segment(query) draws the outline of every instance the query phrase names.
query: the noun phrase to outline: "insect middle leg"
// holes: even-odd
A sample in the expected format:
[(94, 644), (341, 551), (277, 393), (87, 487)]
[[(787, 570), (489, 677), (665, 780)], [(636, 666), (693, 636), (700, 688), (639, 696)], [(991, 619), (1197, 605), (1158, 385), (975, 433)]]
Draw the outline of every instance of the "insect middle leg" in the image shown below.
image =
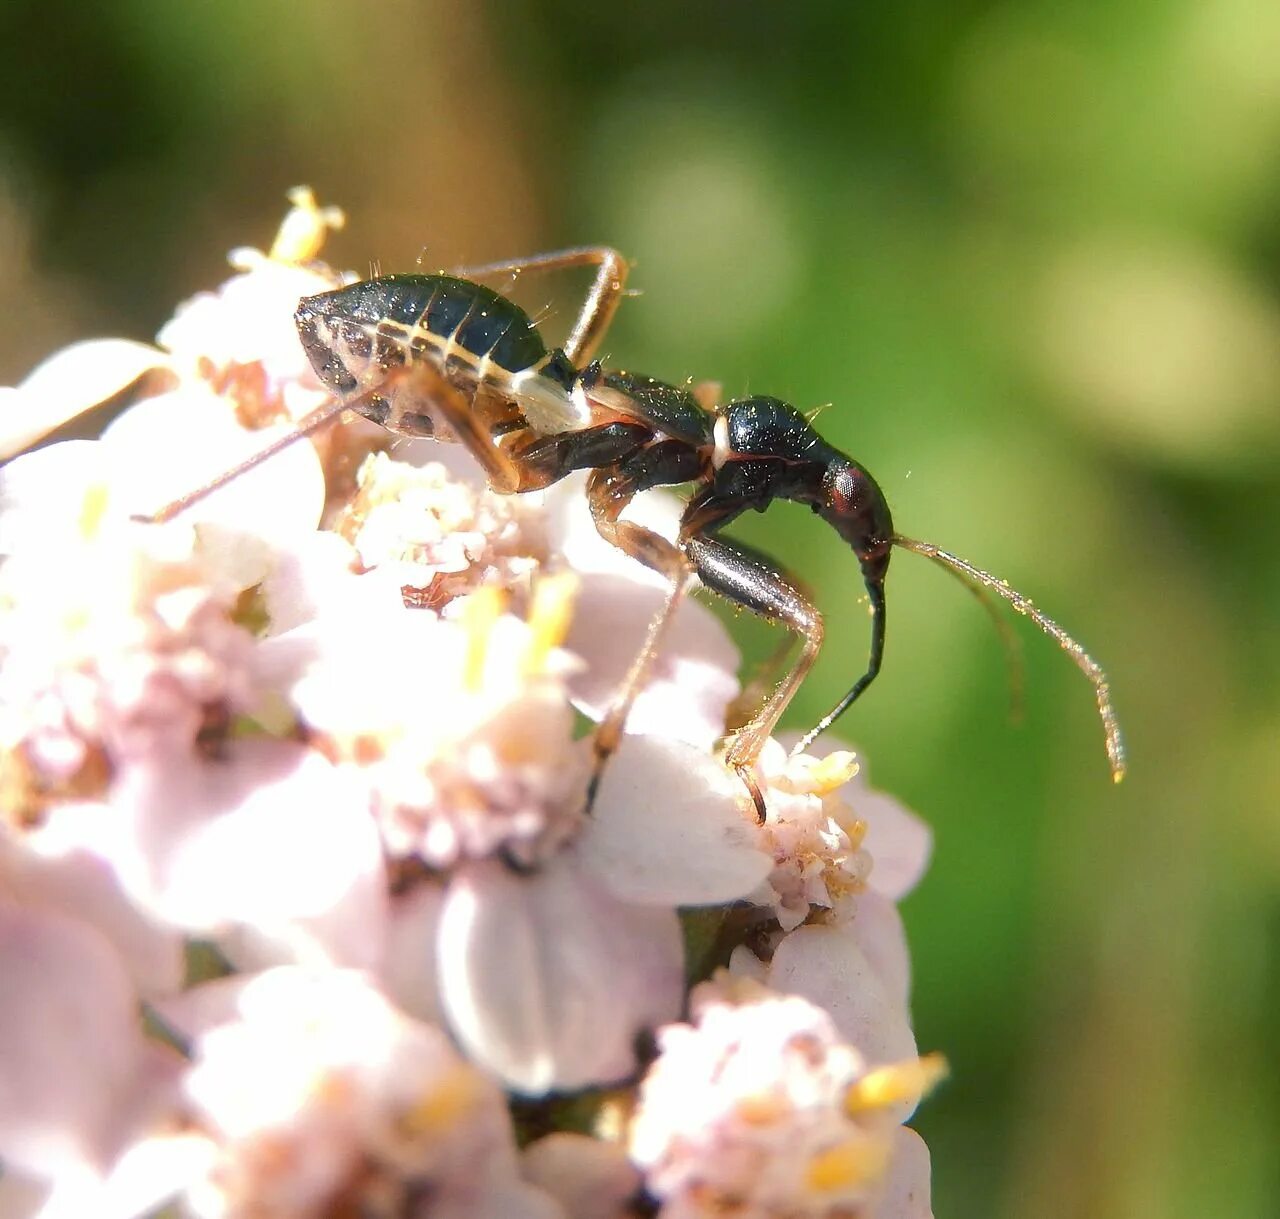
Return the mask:
[(668, 444), (656, 444), (617, 466), (596, 471), (588, 482), (587, 495), (595, 526), (604, 539), (669, 580), (668, 596), (650, 624), (643, 642), (594, 737), (595, 760), (587, 796), (587, 811), (592, 807), (607, 763), (618, 747), (632, 705), (648, 679), (656, 657), (690, 585), (692, 565), (681, 549), (650, 529), (618, 518), (638, 492), (653, 486), (684, 481), (691, 476), (685, 465), (697, 459), (686, 446)]
[(520, 259), (451, 269), (448, 273), (457, 277), (474, 280), (505, 274), (514, 278), (527, 271), (546, 271), (585, 266), (597, 267), (596, 274), (573, 328), (562, 349), (572, 364), (579, 365), (592, 359), (622, 299), (630, 266), (620, 253), (607, 246), (584, 246), (563, 249)]
[(820, 650), (824, 633), (823, 620), (817, 609), (768, 559), (712, 536), (700, 534), (687, 537), (682, 546), (702, 584), (736, 604), (772, 622), (780, 623), (802, 636), (802, 652), (755, 714), (733, 737), (724, 760), (751, 790), (763, 820), (763, 802), (751, 769), (782, 714), (810, 670)]

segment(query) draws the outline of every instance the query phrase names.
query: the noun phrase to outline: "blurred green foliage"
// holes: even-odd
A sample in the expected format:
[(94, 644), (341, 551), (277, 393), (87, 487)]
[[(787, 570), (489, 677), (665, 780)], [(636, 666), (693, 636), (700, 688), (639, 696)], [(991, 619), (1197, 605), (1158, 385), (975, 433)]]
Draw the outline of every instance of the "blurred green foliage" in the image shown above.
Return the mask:
[[(221, 278), (227, 247), (270, 239), (287, 186), (306, 181), (351, 215), (332, 256), (357, 269), (496, 258), (572, 242), (609, 241), (636, 259), (635, 288), (607, 344), (617, 361), (672, 379), (691, 375), (820, 407), (822, 430), (877, 475), (905, 532), (939, 542), (1006, 576), (1076, 632), (1108, 666), (1131, 747), (1131, 779), (1111, 788), (1088, 688), (1050, 644), (1027, 631), (1028, 723), (1009, 727), (999, 645), (973, 601), (937, 571), (903, 553), (893, 564), (886, 672), (841, 728), (869, 757), (875, 782), (901, 795), (936, 826), (936, 863), (906, 911), (915, 957), (918, 1038), (951, 1057), (953, 1078), (917, 1117), (935, 1157), (935, 1204), (941, 1215), (1116, 1217), (1256, 1216), (1280, 1211), (1275, 1039), (1280, 1005), (1280, 631), (1280, 511), (1280, 8), (1273, 0), (911, 1), (896, 5), (651, 0), (642, 6), (544, 0), (182, 5), (153, 0), (2, 0), (0, 95), (0, 380), (11, 381), (54, 345), (91, 332), (150, 336), (180, 298)], [(743, 530), (811, 582), (830, 618), (830, 644), (791, 717), (806, 727), (861, 671), (867, 631), (853, 559), (810, 516), (781, 506)], [(744, 620), (735, 629), (753, 659), (771, 650), (770, 632)]]

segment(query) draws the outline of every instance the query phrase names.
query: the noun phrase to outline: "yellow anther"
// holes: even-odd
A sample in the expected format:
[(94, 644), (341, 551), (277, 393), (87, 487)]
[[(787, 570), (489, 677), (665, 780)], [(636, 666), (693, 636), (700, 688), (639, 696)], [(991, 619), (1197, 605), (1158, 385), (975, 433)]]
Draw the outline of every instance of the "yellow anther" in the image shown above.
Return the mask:
[(830, 1193), (865, 1184), (876, 1183), (885, 1173), (890, 1153), (888, 1140), (883, 1138), (870, 1139), (864, 1136), (850, 1139), (820, 1152), (810, 1160), (806, 1174), (806, 1186), (815, 1193)]
[(850, 849), (855, 851), (861, 848), (868, 830), (868, 825), (864, 820), (855, 816), (852, 820), (846, 821), (837, 818), (838, 822), (850, 841)]
[(805, 783), (815, 795), (824, 796), (838, 789), (851, 780), (858, 772), (860, 767), (855, 754), (849, 751), (836, 751), (822, 759), (813, 761), (805, 772)]
[(851, 1087), (846, 1096), (845, 1107), (850, 1116), (906, 1102), (916, 1103), (934, 1087), (948, 1073), (948, 1064), (941, 1054), (933, 1053), (914, 1060), (882, 1066), (871, 1071)]
[(323, 245), (329, 230), (339, 230), (345, 225), (345, 213), (336, 206), (319, 207), (311, 187), (301, 186), (291, 189), (286, 195), (293, 206), (281, 224), (269, 253), (271, 260), (288, 263), (304, 263), (315, 259)]
[(472, 1068), (459, 1064), (449, 1071), (402, 1116), (401, 1125), (405, 1132), (413, 1136), (436, 1133), (446, 1130), (471, 1111), (482, 1095), (481, 1076)]
[(81, 537), (87, 541), (94, 539), (98, 534), (107, 510), (110, 498), (109, 487), (104, 483), (93, 483), (88, 486), (83, 494), (78, 522), (78, 526)]
[(749, 1125), (758, 1126), (766, 1126), (779, 1120), (786, 1111), (779, 1098), (763, 1093), (752, 1096), (743, 1097), (736, 1102), (733, 1110), (739, 1119)]
[(540, 578), (535, 587), (528, 622), (530, 634), (523, 661), (523, 673), (526, 678), (536, 677), (544, 672), (551, 654), (566, 638), (572, 617), (573, 605), (578, 586), (578, 578), (570, 572)]
[(609, 1143), (620, 1144), (625, 1143), (634, 1112), (636, 1103), (633, 1095), (623, 1090), (607, 1094), (601, 1101), (591, 1125), (591, 1132), (596, 1138)]
[(503, 590), (495, 586), (483, 586), (464, 600), (460, 620), (468, 635), (467, 649), (463, 674), (464, 687), (471, 693), (477, 693), (483, 688), (487, 655), (494, 628), (505, 609), (507, 597)]

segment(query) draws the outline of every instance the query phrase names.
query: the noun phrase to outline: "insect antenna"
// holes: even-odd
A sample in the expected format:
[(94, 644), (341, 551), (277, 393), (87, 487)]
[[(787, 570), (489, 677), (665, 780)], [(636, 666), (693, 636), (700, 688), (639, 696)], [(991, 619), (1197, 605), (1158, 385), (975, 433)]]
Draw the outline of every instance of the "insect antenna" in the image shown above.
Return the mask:
[(233, 467), (220, 473), (207, 482), (166, 505), (154, 514), (139, 519), (155, 523), (167, 522), (186, 510), (299, 440), (321, 429), (349, 407), (341, 399), (335, 399), (311, 411), (299, 421), (294, 430), (252, 454)]
[(928, 558), (943, 567), (976, 592), (977, 586), (995, 593), (1010, 604), (1016, 611), (1028, 617), (1046, 634), (1055, 640), (1093, 685), (1099, 713), (1104, 729), (1107, 753), (1114, 782), (1121, 782), (1126, 770), (1126, 755), (1118, 721), (1110, 696), (1109, 683), (1104, 671), (1072, 636), (1035, 606), (1031, 600), (1001, 579), (930, 543), (895, 535), (892, 544)]

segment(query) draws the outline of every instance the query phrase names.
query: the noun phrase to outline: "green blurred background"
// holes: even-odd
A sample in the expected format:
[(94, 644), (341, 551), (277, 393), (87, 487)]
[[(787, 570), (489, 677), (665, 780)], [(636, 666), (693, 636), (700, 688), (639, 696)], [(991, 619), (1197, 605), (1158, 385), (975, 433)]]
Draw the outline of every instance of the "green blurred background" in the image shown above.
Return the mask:
[[(226, 248), (271, 240), (287, 186), (307, 181), (351, 218), (329, 254), (357, 270), (484, 260), (569, 244), (608, 241), (636, 260), (635, 288), (606, 344), (617, 360), (675, 380), (688, 374), (818, 407), (824, 433), (875, 472), (904, 532), (943, 544), (1007, 577), (1075, 631), (1109, 668), (1131, 751), (1130, 780), (1111, 787), (1089, 689), (1062, 655), (1027, 627), (1028, 722), (1009, 726), (1000, 645), (973, 599), (929, 564), (900, 553), (891, 572), (889, 649), (884, 676), (842, 726), (868, 755), (874, 782), (899, 794), (937, 828), (933, 871), (905, 908), (915, 956), (919, 1042), (948, 1053), (954, 1075), (917, 1118), (935, 1156), (935, 1207), (941, 1216), (1252, 1216), (1280, 1214), (1280, 1100), (1276, 1064), (1280, 866), (1280, 546), (1280, 5), (1274, 0), (1161, 0), (772, 4), (654, 0), (642, 6), (546, 0), (275, 4), (0, 0), (0, 382), (10, 383), (55, 345), (94, 333), (150, 337), (180, 299), (224, 277)], [(853, 559), (809, 514), (783, 505), (742, 530), (813, 582), (832, 625), (822, 664), (794, 704), (793, 725), (804, 728), (862, 671), (867, 628)], [(734, 627), (751, 658), (770, 651), (770, 632), (744, 620)]]

